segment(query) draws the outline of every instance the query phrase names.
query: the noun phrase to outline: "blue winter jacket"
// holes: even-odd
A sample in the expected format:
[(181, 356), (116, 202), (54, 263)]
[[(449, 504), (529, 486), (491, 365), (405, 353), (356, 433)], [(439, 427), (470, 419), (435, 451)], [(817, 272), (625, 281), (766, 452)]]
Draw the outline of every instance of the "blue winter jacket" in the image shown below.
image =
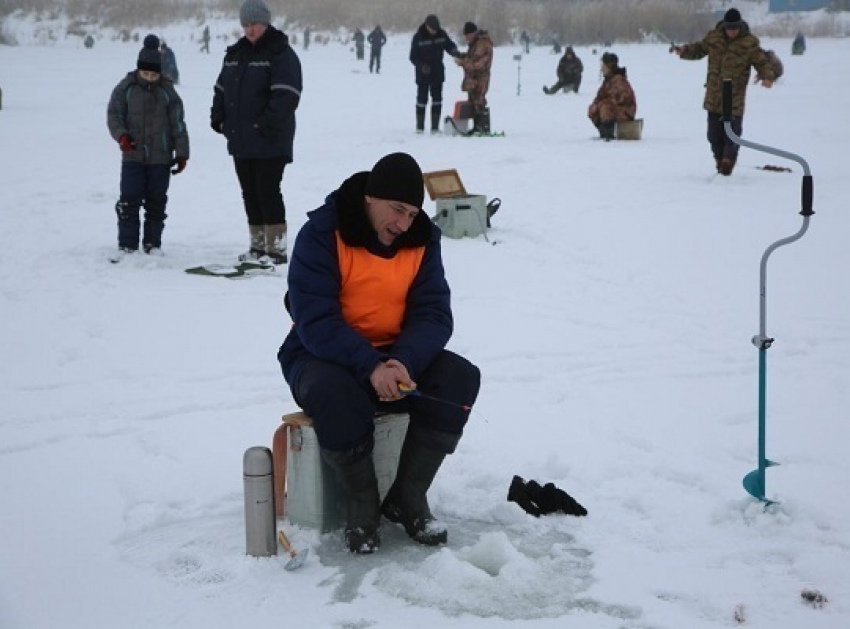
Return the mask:
[(415, 69), (416, 85), (426, 85), (443, 83), (445, 79), (445, 68), (443, 62), (443, 52), (447, 53), (451, 56), (456, 57), (462, 56), (455, 43), (444, 30), (440, 29), (432, 35), (423, 23), (413, 36), (409, 58)]
[[(296, 237), (289, 264), (286, 304), (294, 323), (278, 354), (284, 378), (293, 387), (305, 362), (313, 358), (334, 362), (345, 367), (359, 380), (366, 382), (379, 362), (392, 358), (399, 360), (415, 380), (443, 349), (451, 336), (453, 329), (449, 287), (445, 277), (440, 248), (440, 231), (421, 210), (408, 230), (389, 247), (381, 245), (364, 211), (364, 190), (368, 172), (354, 174), (327, 197), (324, 205), (308, 214), (308, 220)], [(390, 258), (401, 248), (425, 247), (425, 253), (418, 273), (409, 291), (401, 335), (392, 346), (375, 348), (343, 319), (340, 301), (341, 277), (337, 255), (336, 231), (348, 246), (364, 247), (373, 255)]]
[(227, 49), (222, 69), (216, 83), (211, 111), (211, 127), (219, 133), (223, 122), (229, 154), (242, 159), (284, 157), (291, 163), (293, 156), (293, 143), (296, 125), (295, 116), (302, 90), (302, 78), (300, 60), (289, 44), (287, 36), (270, 25), (254, 46), (244, 37)]

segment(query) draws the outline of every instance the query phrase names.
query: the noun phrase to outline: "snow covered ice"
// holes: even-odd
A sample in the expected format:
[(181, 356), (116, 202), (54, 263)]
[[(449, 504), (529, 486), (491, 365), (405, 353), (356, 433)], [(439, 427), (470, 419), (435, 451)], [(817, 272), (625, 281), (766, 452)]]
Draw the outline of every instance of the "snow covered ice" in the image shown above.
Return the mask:
[[(352, 557), (341, 550), (341, 533), (325, 534), (279, 521), (296, 549), (311, 549), (303, 568), (285, 572), (286, 554), (263, 560), (245, 557), (241, 465), (245, 448), (269, 444), (282, 414), (296, 410), (275, 359), (290, 322), (283, 306), (286, 272), (235, 281), (183, 273), (198, 264), (232, 264), (248, 242), (239, 189), (222, 137), (209, 130), (208, 115), (224, 43), (214, 38), (211, 55), (199, 54), (188, 27), (163, 33), (177, 55), (193, 153), (186, 171), (172, 180), (162, 258), (137, 254), (112, 265), (120, 156), (105, 127), (105, 106), (113, 85), (135, 64), (140, 44), (100, 40), (89, 51), (77, 40), (2, 48), (0, 275), (2, 402), (0, 417), (0, 617), (1, 629), (51, 629), (71, 625), (96, 629), (277, 627), (396, 628), (552, 627), (710, 629), (735, 626), (735, 606), (744, 605), (748, 627), (834, 629), (850, 626), (850, 460), (850, 319), (846, 103), (850, 98), (849, 39), (809, 39), (805, 56), (790, 56), (790, 39), (763, 40), (785, 61), (785, 76), (770, 90), (750, 85), (743, 137), (800, 154), (810, 163), (815, 182), (815, 214), (803, 239), (772, 254), (768, 274), (768, 334), (777, 339), (768, 356), (768, 457), (783, 464), (767, 471), (767, 494), (780, 503), (766, 510), (744, 492), (740, 479), (756, 466), (757, 396), (758, 269), (764, 248), (800, 228), (800, 167), (744, 148), (731, 178), (715, 175), (701, 106), (706, 62), (680, 62), (661, 44), (614, 46), (636, 92), (645, 138), (639, 142), (599, 142), (584, 113), (599, 84), (598, 59), (588, 47), (575, 47), (586, 68), (580, 94), (545, 96), (540, 87), (553, 81), (557, 57), (538, 47), (522, 60), (521, 95), (517, 96), (516, 47), (497, 47), (489, 97), (493, 128), (507, 137), (473, 139), (415, 134), (413, 71), (407, 59), (409, 35), (391, 35), (378, 76), (340, 44), (299, 49), (305, 84), (292, 163), (283, 180), (291, 238), (311, 211), (347, 176), (392, 151), (410, 151), (427, 171), (457, 168), (468, 191), (503, 199), (488, 238), (442, 241), (457, 327), (449, 347), (481, 366), (484, 386), (456, 455), (449, 457), (429, 493), (433, 512), (449, 529), (449, 545), (429, 549), (411, 543), (399, 526), (384, 522), (382, 550), (372, 557)], [(505, 498), (513, 474), (561, 486), (588, 509), (588, 517), (530, 516)], [(460, 98), (460, 71), (448, 63), (444, 113)], [(823, 591), (830, 603), (816, 610), (799, 597), (805, 588)], [(792, 174), (759, 171), (766, 163), (793, 167)]]

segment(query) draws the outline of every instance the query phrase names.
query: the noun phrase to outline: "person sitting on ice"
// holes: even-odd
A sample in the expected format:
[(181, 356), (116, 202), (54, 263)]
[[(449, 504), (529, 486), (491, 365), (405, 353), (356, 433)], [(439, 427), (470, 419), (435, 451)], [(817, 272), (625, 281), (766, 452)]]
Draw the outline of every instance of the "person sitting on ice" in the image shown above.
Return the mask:
[(595, 98), (588, 110), (588, 117), (598, 130), (601, 138), (607, 141), (615, 138), (616, 123), (634, 120), (637, 109), (636, 98), (633, 90), (627, 78), (626, 68), (620, 67), (617, 55), (613, 53), (607, 52), (602, 55), (601, 62), (601, 69), (603, 76), (603, 82), (599, 89)]
[[(380, 547), (379, 524), (382, 513), (390, 521), (401, 524), (412, 539), (427, 546), (447, 543), (447, 530), (432, 516), (426, 494), (446, 455), (454, 453), (480, 388), (480, 372), (474, 364), (445, 348), (454, 328), (449, 291), (441, 256), (439, 230), (421, 208), (424, 200), (424, 176), (413, 156), (395, 152), (380, 159), (370, 171), (357, 172), (345, 180), (308, 219), (297, 236), (291, 255), (285, 304), (294, 323), (277, 356), (295, 401), (312, 418), (322, 457), (334, 471), (347, 495), (347, 521), (343, 537), (350, 553), (370, 554)], [(377, 412), (408, 412), (410, 419), (394, 482), (381, 504), (372, 453), (374, 446), (374, 417)], [(405, 396), (401, 388), (414, 388), (423, 394)]]

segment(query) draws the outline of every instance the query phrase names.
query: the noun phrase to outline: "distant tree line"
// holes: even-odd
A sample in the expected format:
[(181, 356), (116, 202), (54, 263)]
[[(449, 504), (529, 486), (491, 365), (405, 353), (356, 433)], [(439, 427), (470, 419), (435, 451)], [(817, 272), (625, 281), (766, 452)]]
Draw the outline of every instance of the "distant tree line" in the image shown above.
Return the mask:
[[(502, 45), (516, 41), (520, 31), (526, 31), (535, 44), (585, 45), (637, 41), (653, 34), (675, 41), (690, 41), (702, 36), (717, 20), (716, 4), (703, 0), (464, 0), (433, 0), (424, 4), (416, 0), (266, 0), (275, 18), (275, 24), (285, 30), (298, 31), (308, 27), (314, 30), (334, 31), (339, 29), (370, 28), (379, 23), (387, 32), (411, 32), (424, 21), (426, 13), (435, 12), (450, 35), (458, 37), (463, 24), (469, 19), (488, 31), (496, 44)], [(20, 10), (46, 18), (66, 17), (86, 23), (119, 29), (153, 28), (183, 21), (204, 22), (208, 17), (233, 15), (236, 30), (239, 0), (78, 0), (0, 0), (0, 19)], [(847, 8), (850, 0), (833, 0), (836, 9)]]

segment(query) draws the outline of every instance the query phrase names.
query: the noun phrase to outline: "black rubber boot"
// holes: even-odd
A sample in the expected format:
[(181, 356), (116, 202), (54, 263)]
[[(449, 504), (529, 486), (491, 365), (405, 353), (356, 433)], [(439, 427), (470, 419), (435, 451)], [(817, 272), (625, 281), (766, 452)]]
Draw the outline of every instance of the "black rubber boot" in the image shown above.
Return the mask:
[(469, 133), (470, 135), (479, 134), (488, 134), (490, 131), (490, 112), (489, 108), (485, 108), (482, 112), (475, 112), (473, 119), (473, 127)]
[(416, 128), (418, 134), (424, 132), (425, 112), (424, 108), (416, 107)]
[(441, 132), (439, 128), (441, 117), (441, 105), (431, 105), (431, 132), (432, 134)]
[(613, 121), (609, 122), (601, 122), (598, 127), (601, 139), (608, 141), (615, 139), (615, 132), (616, 122)]
[(424, 545), (437, 545), (447, 542), (447, 532), (444, 526), (434, 518), (429, 507), (426, 494), (446, 455), (453, 452), (461, 436), (414, 425), (409, 426), (403, 447), (395, 480), (381, 506), (381, 513), (391, 521), (402, 525), (408, 535), (417, 542)]
[(375, 552), (380, 546), (378, 527), (380, 519), (380, 501), (372, 454), (375, 440), (371, 439), (350, 450), (340, 452), (321, 449), (321, 456), (333, 469), (341, 486), (347, 494), (347, 523), (345, 529), (345, 543), (350, 552), (360, 554), (369, 554)]

